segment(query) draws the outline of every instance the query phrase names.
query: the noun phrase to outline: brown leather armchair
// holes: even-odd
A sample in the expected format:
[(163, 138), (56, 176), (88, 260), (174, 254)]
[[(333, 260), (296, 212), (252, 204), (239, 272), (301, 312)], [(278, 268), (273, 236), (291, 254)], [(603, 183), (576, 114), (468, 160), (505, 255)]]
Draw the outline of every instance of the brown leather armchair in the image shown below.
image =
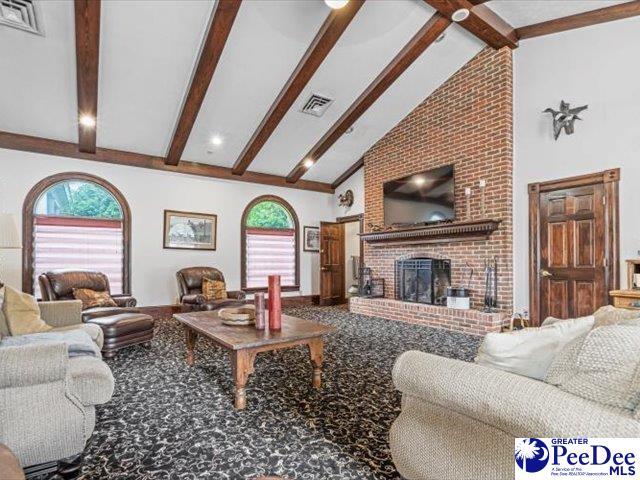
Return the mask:
[(190, 267), (179, 270), (176, 274), (181, 304), (193, 310), (215, 310), (222, 307), (243, 305), (246, 297), (244, 291), (227, 291), (228, 298), (220, 300), (207, 300), (202, 293), (202, 286), (203, 278), (206, 277), (215, 280), (225, 281), (222, 272), (215, 268), (211, 267)]
[(118, 307), (97, 307), (83, 310), (82, 317), (84, 322), (94, 318), (129, 312), (136, 313), (140, 311), (135, 308), (137, 300), (129, 295), (111, 295), (109, 281), (106, 275), (100, 272), (77, 270), (59, 270), (42, 273), (38, 278), (43, 301), (74, 300), (73, 288), (85, 288), (100, 292), (108, 292), (116, 303)]
[(118, 307), (96, 307), (82, 310), (82, 320), (86, 323), (95, 323), (102, 328), (104, 335), (103, 356), (108, 357), (113, 357), (116, 350), (125, 346), (150, 341), (153, 337), (154, 318), (135, 309), (137, 302), (135, 298), (129, 295), (111, 295), (109, 281), (106, 275), (100, 272), (80, 270), (59, 270), (42, 273), (38, 278), (43, 301), (74, 300), (73, 288), (85, 288), (101, 292), (109, 292)]

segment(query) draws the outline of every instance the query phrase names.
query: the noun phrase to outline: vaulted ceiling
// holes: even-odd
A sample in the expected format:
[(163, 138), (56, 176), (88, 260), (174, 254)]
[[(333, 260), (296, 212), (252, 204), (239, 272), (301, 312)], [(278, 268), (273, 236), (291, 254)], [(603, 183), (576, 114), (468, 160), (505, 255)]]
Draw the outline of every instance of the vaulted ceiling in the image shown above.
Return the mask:
[[(87, 140), (78, 124), (79, 107), (97, 86), (97, 125), (95, 131), (96, 160), (108, 161), (112, 150), (140, 154), (137, 165), (171, 169), (170, 150), (177, 153), (174, 163), (227, 178), (249, 181), (276, 178), (284, 185), (303, 176), (301, 187), (328, 184), (314, 189), (326, 190), (380, 138), (486, 45), (476, 28), (484, 31), (494, 17), (510, 27), (516, 41), (521, 27), (621, 4), (640, 10), (638, 2), (603, 0), (471, 0), (354, 0), (343, 10), (331, 11), (323, 1), (250, 0), (188, 1), (109, 0), (100, 3), (98, 32), (90, 25), (92, 1), (65, 1), (49, 0), (39, 2), (43, 36), (0, 25), (0, 134), (0, 147), (28, 149), (29, 139), (10, 137), (9, 133), (60, 141), (58, 155), (80, 146), (78, 157), (91, 159), (91, 135)], [(301, 113), (301, 108), (313, 92), (333, 100), (322, 117)], [(406, 45), (425, 33), (426, 22), (439, 22), (421, 40), (414, 58), (402, 64), (398, 59)], [(448, 26), (448, 10), (468, 6), (478, 15), (464, 22)], [(371, 87), (377, 87), (375, 101), (366, 104), (345, 123), (345, 117)], [(98, 79), (92, 83), (91, 46), (96, 47)], [(307, 169), (300, 163), (311, 155), (316, 164)], [(354, 129), (338, 129), (328, 143), (325, 136), (340, 125)], [(381, 80), (381, 73), (393, 62), (395, 69)], [(321, 142), (325, 152), (317, 159), (314, 153)], [(444, 39), (434, 41), (446, 29)], [(207, 164), (223, 169), (208, 169)]]

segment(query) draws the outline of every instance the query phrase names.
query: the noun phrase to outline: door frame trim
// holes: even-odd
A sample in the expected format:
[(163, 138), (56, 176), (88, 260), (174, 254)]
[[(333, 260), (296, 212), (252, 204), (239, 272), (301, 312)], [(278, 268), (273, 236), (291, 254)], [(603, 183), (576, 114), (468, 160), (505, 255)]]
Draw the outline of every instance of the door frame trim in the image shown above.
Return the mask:
[(540, 279), (539, 274), (540, 244), (539, 231), (540, 217), (539, 202), (541, 193), (557, 190), (597, 184), (604, 184), (605, 206), (605, 256), (607, 263), (605, 270), (606, 292), (619, 289), (619, 193), (620, 167), (595, 173), (555, 180), (528, 184), (529, 203), (529, 313), (532, 326), (540, 325)]
[[(346, 216), (338, 217), (336, 219), (336, 223), (349, 223), (359, 221), (359, 233), (361, 236), (364, 232), (364, 213)], [(364, 264), (364, 240), (360, 236), (360, 258), (359, 265), (361, 268)]]
[[(359, 222), (359, 235), (364, 234), (364, 213), (345, 216), (335, 218), (337, 223), (343, 223)], [(361, 236), (360, 236), (359, 243), (359, 263), (358, 265), (361, 269), (364, 265), (364, 241)], [(346, 263), (347, 259), (345, 258), (343, 269), (343, 279), (346, 278)], [(347, 303), (346, 289), (344, 293), (343, 303)]]

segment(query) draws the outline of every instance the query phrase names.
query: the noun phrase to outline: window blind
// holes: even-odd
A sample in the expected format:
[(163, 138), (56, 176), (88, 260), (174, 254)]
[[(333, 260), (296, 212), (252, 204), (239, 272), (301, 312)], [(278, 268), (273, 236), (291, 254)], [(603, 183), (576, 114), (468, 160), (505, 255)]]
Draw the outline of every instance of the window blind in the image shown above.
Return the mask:
[(267, 276), (272, 275), (281, 275), (281, 286), (291, 286), (295, 285), (296, 254), (295, 249), (295, 229), (276, 229), (246, 228), (246, 288), (259, 288), (266, 287), (268, 283)]
[(40, 292), (37, 279), (40, 274), (47, 271), (59, 269), (80, 269), (98, 271), (104, 273), (109, 279), (112, 294), (122, 294), (123, 282), (123, 228), (121, 220), (100, 219), (68, 217), (36, 216), (34, 228), (34, 291), (39, 298)]

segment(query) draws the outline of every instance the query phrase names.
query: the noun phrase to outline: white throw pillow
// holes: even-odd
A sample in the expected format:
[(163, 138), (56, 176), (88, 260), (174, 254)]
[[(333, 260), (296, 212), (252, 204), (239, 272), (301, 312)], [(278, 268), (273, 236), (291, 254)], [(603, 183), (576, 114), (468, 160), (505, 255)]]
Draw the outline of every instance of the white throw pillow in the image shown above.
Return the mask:
[(540, 380), (544, 379), (551, 364), (556, 356), (567, 343), (589, 331), (593, 326), (595, 320), (593, 316), (559, 321), (537, 328), (528, 328), (512, 332), (487, 334), (474, 361), (478, 364), (510, 372)]
[(620, 323), (593, 328), (589, 333), (579, 337), (566, 346), (558, 355), (552, 364), (545, 380), (567, 392), (595, 402), (636, 412), (637, 419), (640, 402), (640, 320), (626, 320), (622, 319)]

